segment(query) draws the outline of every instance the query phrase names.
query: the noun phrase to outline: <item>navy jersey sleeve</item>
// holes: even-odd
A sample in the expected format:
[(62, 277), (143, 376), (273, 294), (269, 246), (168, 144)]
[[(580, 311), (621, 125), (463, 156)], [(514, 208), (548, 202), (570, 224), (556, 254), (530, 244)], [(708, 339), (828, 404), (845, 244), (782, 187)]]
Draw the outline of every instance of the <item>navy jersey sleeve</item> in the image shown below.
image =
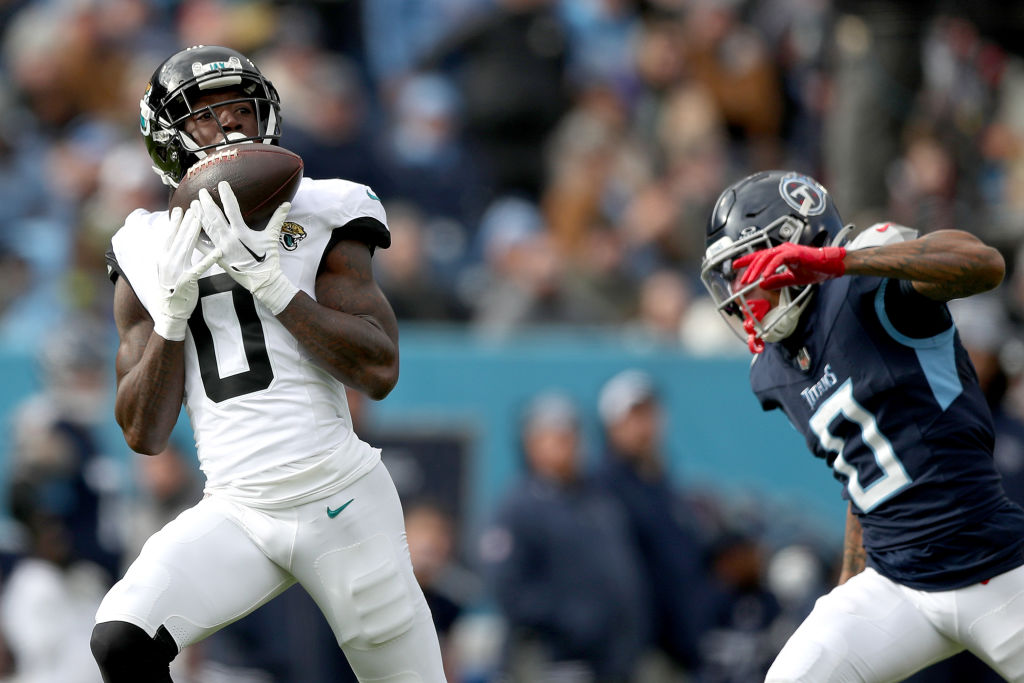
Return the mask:
[(895, 329), (910, 338), (921, 339), (932, 337), (950, 328), (953, 321), (950, 313), (945, 303), (928, 298), (919, 293), (907, 279), (894, 282), (885, 289), (884, 305), (889, 320)]

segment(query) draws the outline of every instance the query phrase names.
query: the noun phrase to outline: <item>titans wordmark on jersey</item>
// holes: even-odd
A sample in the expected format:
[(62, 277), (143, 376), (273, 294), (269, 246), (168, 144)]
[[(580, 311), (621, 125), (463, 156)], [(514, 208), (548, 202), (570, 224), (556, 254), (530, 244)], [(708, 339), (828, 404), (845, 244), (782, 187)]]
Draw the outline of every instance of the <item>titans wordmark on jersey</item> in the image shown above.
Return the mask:
[[(327, 495), (371, 469), (379, 459), (379, 451), (362, 442), (353, 431), (344, 386), (316, 363), (285, 328), (245, 290), (216, 264), (199, 279), (200, 300), (189, 322), (185, 346), (185, 405), (192, 424), (201, 467), (207, 479), (207, 489), (262, 507), (277, 507)], [(339, 239), (354, 239), (366, 242), (372, 248), (390, 246), (390, 236), (383, 207), (367, 186), (341, 180), (302, 179), (281, 238), (280, 261), (285, 277), (315, 299), (315, 281), (325, 255)], [(156, 279), (157, 245), (164, 243), (169, 226), (166, 212), (136, 210), (114, 236), (107, 260), (112, 279), (124, 277), (148, 311), (158, 304), (159, 288)]]

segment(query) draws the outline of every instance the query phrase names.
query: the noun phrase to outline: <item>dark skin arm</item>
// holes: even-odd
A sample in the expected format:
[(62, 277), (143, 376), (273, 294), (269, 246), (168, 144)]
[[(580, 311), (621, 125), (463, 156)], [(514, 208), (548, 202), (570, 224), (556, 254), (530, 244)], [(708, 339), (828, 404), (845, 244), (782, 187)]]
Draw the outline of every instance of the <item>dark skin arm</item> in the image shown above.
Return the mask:
[(316, 280), (316, 301), (301, 290), (276, 317), (302, 345), (311, 354), (338, 380), (376, 400), (384, 398), (397, 383), (399, 370), (398, 327), (394, 312), (373, 277), (370, 251), (366, 244), (356, 241), (340, 241), (327, 255), (323, 270)]
[(153, 455), (164, 451), (180, 412), (184, 391), (184, 342), (169, 341), (153, 332), (153, 320), (125, 279), (119, 277), (115, 284), (114, 315), (120, 340), (115, 363), (117, 386), (115, 401), (115, 417), (130, 448), (139, 453)]
[(865, 275), (910, 280), (915, 290), (924, 296), (937, 301), (945, 301), (969, 296), (993, 289), (1001, 283), (1005, 274), (1005, 262), (1000, 253), (969, 233), (957, 230), (940, 230), (910, 241), (866, 249), (847, 251), (843, 261), (847, 275)]
[(838, 582), (840, 585), (865, 569), (866, 563), (866, 552), (863, 546), (862, 537), (862, 529), (858, 517), (853, 513), (852, 506), (848, 504), (841, 570)]

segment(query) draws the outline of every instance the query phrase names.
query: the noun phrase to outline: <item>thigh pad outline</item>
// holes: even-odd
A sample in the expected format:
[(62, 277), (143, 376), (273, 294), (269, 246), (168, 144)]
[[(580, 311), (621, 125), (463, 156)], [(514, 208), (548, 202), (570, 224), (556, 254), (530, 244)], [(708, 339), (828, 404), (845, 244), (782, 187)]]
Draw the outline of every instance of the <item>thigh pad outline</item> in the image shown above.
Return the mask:
[(416, 615), (415, 600), (391, 544), (382, 533), (354, 545), (329, 552), (319, 557), (315, 564), (317, 574), (330, 602), (329, 608), (333, 619), (340, 627), (336, 631), (343, 646), (367, 649), (380, 645), (401, 636), (412, 628)]

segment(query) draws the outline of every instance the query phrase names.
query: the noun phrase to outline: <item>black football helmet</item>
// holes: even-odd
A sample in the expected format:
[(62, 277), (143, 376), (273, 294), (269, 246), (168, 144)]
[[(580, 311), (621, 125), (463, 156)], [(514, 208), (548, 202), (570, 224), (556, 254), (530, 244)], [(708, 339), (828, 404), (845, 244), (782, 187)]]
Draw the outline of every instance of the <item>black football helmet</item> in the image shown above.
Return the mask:
[(245, 94), (244, 101), (251, 101), (258, 120), (259, 132), (257, 136), (245, 137), (238, 133), (231, 133), (231, 143), (251, 141), (277, 145), (281, 131), (280, 99), (273, 85), (245, 55), (231, 48), (199, 45), (182, 50), (165, 60), (155, 71), (140, 103), (140, 126), (149, 153), (154, 162), (154, 170), (168, 186), (176, 187), (187, 170), (210, 150), (227, 142), (202, 146), (184, 132), (184, 123), (203, 108), (196, 109), (192, 103), (204, 92), (228, 87), (240, 89)]
[(766, 301), (748, 302), (748, 296), (761, 282), (757, 282), (741, 288), (733, 287), (736, 276), (731, 263), (744, 254), (772, 247), (787, 242), (817, 247), (841, 245), (851, 228), (846, 228), (827, 190), (813, 178), (793, 171), (773, 170), (753, 174), (731, 185), (718, 198), (707, 225), (706, 250), (701, 269), (701, 277), (719, 311), (737, 334), (748, 342), (754, 352), (756, 340), (775, 342), (788, 337), (794, 330), (812, 294), (813, 286), (794, 286), (781, 288), (779, 304), (767, 311)]

